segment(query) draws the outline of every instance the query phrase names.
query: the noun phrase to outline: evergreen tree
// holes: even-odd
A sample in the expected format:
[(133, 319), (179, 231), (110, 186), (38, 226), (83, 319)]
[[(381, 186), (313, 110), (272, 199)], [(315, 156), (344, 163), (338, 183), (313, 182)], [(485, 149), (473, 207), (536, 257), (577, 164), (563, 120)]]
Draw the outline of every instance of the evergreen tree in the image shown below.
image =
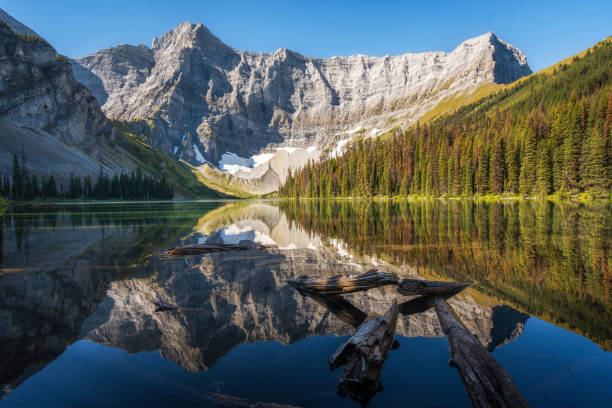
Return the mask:
[(18, 159), (16, 154), (14, 154), (13, 163), (13, 172), (12, 176), (13, 178), (12, 187), (13, 185), (12, 192), (13, 193), (12, 198), (15, 200), (19, 200), (23, 198), (23, 183), (21, 174), (21, 170)]
[(539, 195), (549, 195), (552, 191), (552, 163), (551, 156), (547, 144), (544, 140), (542, 140), (538, 149), (537, 172), (537, 191)]
[(527, 129), (526, 131), (522, 162), (520, 174), (519, 187), (520, 185), (520, 193), (524, 195), (529, 195), (534, 193), (536, 178), (536, 152), (535, 129)]

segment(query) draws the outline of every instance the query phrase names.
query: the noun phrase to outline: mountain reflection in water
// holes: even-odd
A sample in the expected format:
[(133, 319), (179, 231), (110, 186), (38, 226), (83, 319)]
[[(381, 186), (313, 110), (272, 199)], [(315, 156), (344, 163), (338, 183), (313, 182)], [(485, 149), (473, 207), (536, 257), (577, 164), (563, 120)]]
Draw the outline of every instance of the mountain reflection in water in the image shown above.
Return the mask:
[[(373, 266), (401, 276), (475, 281), (475, 286), (450, 300), (459, 317), (489, 350), (496, 350), (520, 336), (531, 314), (586, 336), (608, 350), (611, 340), (608, 243), (610, 239), (610, 204), (593, 204), (534, 202), (480, 203), (471, 201), (355, 202), (290, 202), (173, 203), (74, 205), (10, 209), (2, 218), (2, 263), (0, 267), (0, 377), (2, 399), (0, 405), (11, 404), (23, 383), (64, 352), (69, 345), (83, 340), (133, 353), (159, 351), (160, 356), (195, 374), (212, 369), (241, 344), (278, 342), (289, 346), (309, 337), (350, 336), (355, 328), (338, 318), (329, 307), (297, 293), (286, 281), (301, 275), (327, 276), (342, 273), (360, 273)], [(245, 239), (278, 247), (274, 249), (211, 254), (169, 259), (157, 256), (158, 250), (179, 245), (203, 243), (236, 243)], [(396, 334), (400, 338), (443, 338), (434, 310), (399, 316)], [(361, 311), (382, 313), (395, 298), (407, 301), (392, 288), (387, 287), (343, 297)], [(156, 311), (156, 301), (176, 306), (176, 310)], [(267, 401), (277, 402), (273, 388), (269, 388)], [(328, 384), (329, 392), (336, 386), (333, 381)], [(411, 353), (403, 348), (392, 353)], [(338, 346), (342, 339), (328, 340)]]

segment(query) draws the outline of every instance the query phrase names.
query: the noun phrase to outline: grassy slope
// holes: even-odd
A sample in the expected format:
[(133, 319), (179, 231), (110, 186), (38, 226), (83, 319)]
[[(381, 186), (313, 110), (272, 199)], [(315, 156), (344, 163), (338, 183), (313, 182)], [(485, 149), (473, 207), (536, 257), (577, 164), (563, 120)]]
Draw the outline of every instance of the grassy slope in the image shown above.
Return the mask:
[(228, 196), (212, 189), (201, 183), (196, 175), (189, 167), (182, 163), (178, 162), (168, 155), (153, 148), (144, 142), (139, 138), (124, 127), (117, 125), (118, 134), (119, 134), (117, 146), (126, 152), (142, 170), (155, 176), (160, 177), (164, 174), (168, 175), (169, 182), (173, 185), (176, 195), (189, 199), (204, 198), (223, 198)]
[(254, 198), (259, 196), (242, 190), (239, 185), (240, 184), (239, 180), (234, 177), (230, 174), (219, 171), (207, 165), (202, 166), (198, 169), (195, 168), (187, 163), (183, 163), (190, 167), (200, 182), (220, 194), (237, 198)]
[[(515, 86), (521, 84), (537, 75), (545, 74), (549, 75), (554, 74), (557, 69), (564, 65), (571, 64), (575, 58), (580, 58), (586, 55), (588, 51), (599, 45), (608, 42), (612, 42), (612, 35), (597, 44), (577, 54), (567, 58), (549, 67), (525, 77), (521, 78), (514, 82), (509, 84), (485, 84), (469, 94), (465, 94), (453, 95), (446, 98), (425, 114), (420, 120), (421, 123), (427, 123), (445, 115), (452, 114), (461, 108), (472, 104), (476, 104), (484, 98), (506, 89), (510, 89)], [(499, 108), (508, 106), (527, 96), (527, 92), (516, 92), (513, 98), (509, 98), (505, 100), (503, 105)]]

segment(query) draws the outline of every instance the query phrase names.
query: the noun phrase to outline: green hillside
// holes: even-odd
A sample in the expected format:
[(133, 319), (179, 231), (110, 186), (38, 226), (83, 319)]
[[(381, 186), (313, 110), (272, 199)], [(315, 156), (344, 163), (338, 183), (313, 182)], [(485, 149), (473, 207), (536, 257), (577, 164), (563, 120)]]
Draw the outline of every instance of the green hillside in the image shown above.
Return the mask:
[(344, 156), (308, 166), (288, 179), (279, 194), (286, 197), (431, 196), (517, 195), (529, 196), (557, 194), (608, 196), (610, 192), (611, 169), (612, 87), (612, 39), (608, 38), (577, 56), (511, 84), (503, 89), (424, 125), (417, 125), (403, 133), (397, 132), (386, 140), (367, 140), (353, 144)]

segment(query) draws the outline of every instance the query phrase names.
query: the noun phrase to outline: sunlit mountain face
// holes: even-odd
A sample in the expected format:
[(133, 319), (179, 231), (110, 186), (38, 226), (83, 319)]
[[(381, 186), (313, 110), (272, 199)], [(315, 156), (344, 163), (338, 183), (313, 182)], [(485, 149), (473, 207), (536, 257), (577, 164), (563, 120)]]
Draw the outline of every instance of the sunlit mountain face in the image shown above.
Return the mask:
[[(67, 404), (60, 382), (80, 384), (73, 401), (84, 403), (91, 396), (128, 403), (134, 397), (155, 406), (171, 400), (182, 406), (215, 406), (214, 393), (305, 407), (318, 403), (352, 406), (356, 403), (335, 393), (338, 371), (328, 371), (327, 358), (354, 329), (337, 309), (296, 292), (286, 281), (302, 275), (325, 276), (363, 272), (373, 267), (405, 277), (473, 282), (474, 286), (449, 301), (459, 317), (505, 368), (532, 405), (545, 404), (544, 398), (573, 398), (572, 375), (586, 376), (594, 389), (603, 380), (596, 375), (610, 366), (610, 315), (608, 247), (611, 211), (609, 204), (570, 204), (510, 201), (501, 203), (425, 201), (396, 202), (236, 202), (74, 205), (12, 209), (2, 216), (2, 263), (0, 267), (0, 331), (2, 406), (42, 404), (40, 390), (48, 390)], [(424, 406), (436, 406), (434, 397), (442, 386), (462, 407), (470, 404), (456, 370), (447, 366), (448, 347), (433, 309), (414, 314), (400, 314), (396, 334), (400, 347), (391, 351), (381, 379), (384, 388), (371, 399), (370, 406), (387, 406), (404, 400), (407, 387), (420, 391), (415, 401)], [(159, 251), (176, 246), (207, 243), (239, 243), (247, 240), (267, 245), (271, 248), (169, 258)], [(383, 313), (395, 298), (400, 304), (411, 300), (389, 287), (344, 296), (349, 305), (364, 313)], [(158, 310), (159, 302), (172, 306), (172, 310)], [(272, 384), (283, 384), (282, 393)]]

